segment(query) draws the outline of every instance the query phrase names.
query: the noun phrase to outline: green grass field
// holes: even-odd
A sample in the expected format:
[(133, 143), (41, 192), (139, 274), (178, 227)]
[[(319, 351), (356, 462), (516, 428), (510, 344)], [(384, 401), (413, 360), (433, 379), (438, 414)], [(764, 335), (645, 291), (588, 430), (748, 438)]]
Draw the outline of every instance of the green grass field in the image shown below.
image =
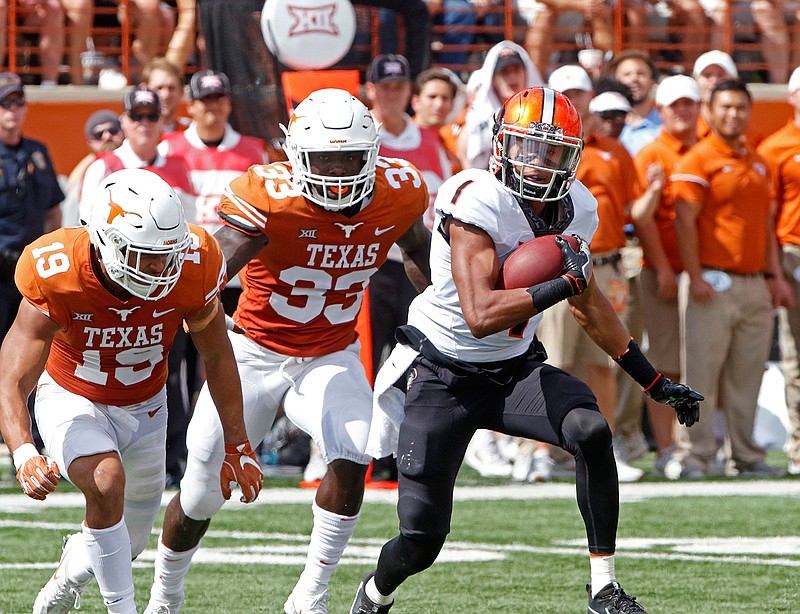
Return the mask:
[[(721, 479), (689, 483), (652, 480), (623, 487), (616, 573), (625, 588), (653, 613), (690, 614), (800, 612), (800, 479), (787, 478), (771, 481)], [(545, 485), (516, 486), (505, 480), (485, 480), (465, 468), (460, 477), (451, 538), (435, 566), (401, 586), (393, 613), (586, 613), (584, 585), (588, 580), (588, 563), (583, 530), (569, 479)], [(311, 528), (310, 491), (294, 488), (294, 480), (271, 478), (257, 506), (232, 505), (215, 518), (187, 580), (185, 614), (282, 612), (282, 605), (302, 567), (307, 536)], [(83, 516), (78, 493), (64, 482), (46, 506), (27, 500), (6, 480), (0, 490), (0, 614), (28, 613), (37, 592), (51, 574), (59, 557), (62, 536), (76, 530)], [(363, 509), (359, 527), (332, 582), (329, 599), (330, 614), (346, 613), (361, 577), (373, 566), (382, 543), (398, 531), (392, 493), (371, 491)], [(138, 606), (143, 610), (147, 600), (156, 538), (154, 533), (149, 549), (135, 563), (134, 574)], [(81, 613), (105, 613), (95, 582), (83, 594)]]

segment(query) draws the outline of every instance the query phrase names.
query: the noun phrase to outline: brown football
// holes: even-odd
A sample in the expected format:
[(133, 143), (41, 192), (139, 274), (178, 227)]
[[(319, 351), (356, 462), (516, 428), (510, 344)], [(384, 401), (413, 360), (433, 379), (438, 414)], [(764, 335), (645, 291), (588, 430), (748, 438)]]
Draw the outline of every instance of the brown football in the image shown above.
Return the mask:
[(555, 236), (560, 236), (569, 242), (573, 249), (578, 250), (578, 241), (573, 235), (546, 235), (532, 239), (522, 244), (507, 257), (500, 271), (497, 288), (502, 289), (525, 288), (556, 278), (564, 273), (562, 252), (555, 240)]

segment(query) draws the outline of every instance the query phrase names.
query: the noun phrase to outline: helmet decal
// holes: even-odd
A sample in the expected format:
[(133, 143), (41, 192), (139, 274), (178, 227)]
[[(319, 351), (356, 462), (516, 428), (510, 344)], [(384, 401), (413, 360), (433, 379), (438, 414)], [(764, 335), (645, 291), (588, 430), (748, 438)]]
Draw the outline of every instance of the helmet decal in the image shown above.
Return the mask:
[(131, 294), (146, 300), (157, 300), (167, 295), (179, 281), (184, 259), (191, 244), (189, 229), (180, 201), (170, 186), (156, 174), (142, 169), (124, 169), (111, 174), (102, 183), (92, 197), (91, 206), (86, 227), (93, 245), (107, 275)]

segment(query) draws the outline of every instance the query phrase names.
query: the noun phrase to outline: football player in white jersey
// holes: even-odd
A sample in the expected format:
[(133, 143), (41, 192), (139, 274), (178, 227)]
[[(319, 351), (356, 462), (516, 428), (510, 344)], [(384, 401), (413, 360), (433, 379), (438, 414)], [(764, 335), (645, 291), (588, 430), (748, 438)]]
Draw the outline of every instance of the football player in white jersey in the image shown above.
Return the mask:
[[(283, 608), (287, 614), (327, 614), (327, 584), (357, 523), (370, 456), (365, 453), (372, 415), (372, 392), (361, 361), (355, 325), (367, 282), (385, 260), (395, 241), (413, 262), (419, 289), (427, 284), (430, 234), (421, 220), (429, 196), (419, 171), (406, 162), (377, 156), (379, 139), (375, 123), (365, 105), (343, 90), (327, 89), (314, 92), (297, 106), (287, 128), (286, 149), (290, 161), (254, 166), (227, 187), (218, 210), (224, 226), (213, 236), (219, 240), (230, 276), (242, 269), (243, 287), (230, 336), (242, 381), (247, 431), (252, 440), (263, 440), (280, 405), (291, 420), (313, 438), (328, 466), (312, 505), (314, 520), (306, 566)], [(145, 614), (177, 613), (182, 607), (184, 579), (201, 538), (224, 501), (213, 473), (223, 460), (223, 444), (214, 406), (205, 386), (199, 396), (187, 434), (188, 459), (180, 493), (169, 503), (159, 544), (151, 598)]]
[[(484, 428), (558, 445), (575, 456), (577, 501), (586, 526), (592, 579), (587, 587), (590, 611), (610, 614), (645, 612), (619, 585), (613, 568), (619, 504), (617, 476), (609, 429), (588, 386), (564, 371), (543, 363), (547, 354), (533, 335), (543, 310), (568, 298), (579, 321), (595, 341), (656, 400), (674, 406), (681, 422), (691, 425), (698, 419), (700, 394), (657, 373), (631, 339), (593, 278), (588, 244), (597, 226), (596, 200), (575, 177), (583, 145), (580, 115), (565, 96), (545, 87), (533, 87), (511, 96), (495, 116), (492, 163), (489, 170), (469, 169), (455, 175), (439, 188), (431, 250), (432, 284), (411, 305), (408, 325), (397, 330), (404, 342), (383, 367), (403, 374), (407, 364), (407, 391), (398, 447), (400, 535), (383, 545), (376, 570), (366, 574), (350, 610), (354, 614), (389, 612), (397, 587), (410, 576), (430, 567), (440, 552), (450, 528), (454, 484), (467, 444), (477, 428)], [(568, 233), (580, 236), (578, 252), (558, 237), (566, 272), (558, 278), (527, 288), (496, 290), (500, 266), (516, 246), (537, 236)], [(379, 373), (374, 387), (380, 409), (385, 387), (396, 381)]]

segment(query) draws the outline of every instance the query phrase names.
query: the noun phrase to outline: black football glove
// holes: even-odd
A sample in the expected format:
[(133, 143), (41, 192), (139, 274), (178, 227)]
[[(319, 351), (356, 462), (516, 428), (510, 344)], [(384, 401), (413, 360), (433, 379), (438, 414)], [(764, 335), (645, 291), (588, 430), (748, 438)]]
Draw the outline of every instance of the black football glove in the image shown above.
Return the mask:
[(700, 407), (699, 402), (704, 400), (704, 396), (685, 385), (674, 382), (662, 375), (652, 386), (647, 393), (653, 400), (659, 403), (671, 406), (676, 412), (679, 423), (689, 428), (699, 420)]
[(588, 243), (583, 239), (577, 235), (573, 235), (578, 240), (579, 248), (577, 252), (573, 249), (571, 245), (561, 237), (556, 236), (555, 241), (561, 250), (564, 264), (564, 274), (561, 276), (568, 280), (573, 290), (572, 296), (581, 294), (586, 288), (589, 280), (592, 274), (592, 263)]

